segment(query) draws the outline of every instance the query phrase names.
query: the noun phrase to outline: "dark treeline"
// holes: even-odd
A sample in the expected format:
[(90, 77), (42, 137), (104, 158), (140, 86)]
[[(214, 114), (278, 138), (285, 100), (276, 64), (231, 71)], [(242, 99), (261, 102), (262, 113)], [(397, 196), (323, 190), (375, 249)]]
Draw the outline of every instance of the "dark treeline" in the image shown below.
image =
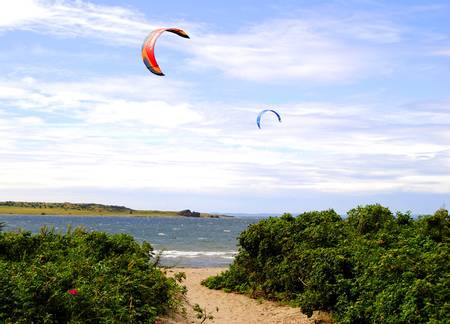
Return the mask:
[(333, 210), (307, 212), (295, 217), (287, 213), (278, 218), (267, 218), (251, 226), (239, 236), (240, 251), (229, 270), (215, 277), (211, 277), (203, 282), (207, 287), (250, 294), (254, 296), (286, 301), (299, 307), (310, 316), (315, 309), (329, 311), (338, 323), (450, 323), (450, 250), (449, 246), (450, 218), (447, 210), (441, 208), (433, 215), (412, 218), (409, 213), (392, 213), (389, 209), (377, 204), (357, 207), (349, 211), (346, 218), (342, 218)]
[(183, 210), (179, 212), (178, 211), (178, 215), (189, 217), (200, 217), (200, 213), (195, 211), (192, 211), (188, 209), (184, 210)]

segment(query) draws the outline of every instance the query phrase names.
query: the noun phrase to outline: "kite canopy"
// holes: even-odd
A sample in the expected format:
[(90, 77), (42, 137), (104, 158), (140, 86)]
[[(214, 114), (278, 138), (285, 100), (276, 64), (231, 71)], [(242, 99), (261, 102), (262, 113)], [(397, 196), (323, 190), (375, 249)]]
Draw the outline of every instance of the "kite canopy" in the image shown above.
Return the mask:
[(257, 117), (256, 123), (257, 123), (258, 128), (261, 128), (261, 126), (260, 124), (262, 115), (266, 113), (266, 112), (270, 112), (274, 113), (277, 117), (279, 122), (281, 122), (281, 118), (279, 114), (274, 110), (266, 109), (268, 110), (264, 110), (259, 113)]
[(143, 43), (142, 48), (142, 58), (144, 63), (149, 70), (153, 73), (157, 75), (164, 76), (157, 62), (155, 57), (154, 52), (156, 41), (163, 32), (167, 31), (178, 35), (185, 38), (190, 38), (184, 30), (176, 28), (161, 28), (153, 31), (147, 36)]

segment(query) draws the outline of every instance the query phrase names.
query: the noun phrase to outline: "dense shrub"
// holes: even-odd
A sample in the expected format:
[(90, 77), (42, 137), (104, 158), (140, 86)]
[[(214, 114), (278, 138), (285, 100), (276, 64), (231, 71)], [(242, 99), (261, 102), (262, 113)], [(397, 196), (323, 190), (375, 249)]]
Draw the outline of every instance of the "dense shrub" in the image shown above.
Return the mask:
[(174, 279), (167, 278), (164, 274), (150, 258), (152, 247), (147, 243), (139, 244), (131, 236), (123, 234), (110, 235), (102, 232), (88, 232), (82, 229), (76, 229), (63, 234), (43, 228), (39, 234), (32, 234), (28, 232), (4, 232), (0, 234), (0, 322), (33, 323), (153, 323), (157, 315), (178, 306), (178, 296), (184, 292)]
[(235, 260), (228, 270), (217, 276), (208, 278), (203, 283), (210, 288), (230, 290), (268, 298), (287, 301), (302, 308), (303, 312), (309, 315), (315, 310), (323, 310), (331, 312), (335, 320), (342, 323), (407, 323), (450, 322), (450, 259), (449, 238), (450, 220), (447, 210), (440, 209), (433, 216), (425, 216), (414, 219), (407, 213), (392, 214), (389, 209), (379, 205), (369, 205), (356, 207), (348, 212), (348, 218), (342, 219), (332, 210), (305, 213), (296, 217), (286, 214), (278, 218), (265, 219), (249, 227), (239, 238), (240, 250)]

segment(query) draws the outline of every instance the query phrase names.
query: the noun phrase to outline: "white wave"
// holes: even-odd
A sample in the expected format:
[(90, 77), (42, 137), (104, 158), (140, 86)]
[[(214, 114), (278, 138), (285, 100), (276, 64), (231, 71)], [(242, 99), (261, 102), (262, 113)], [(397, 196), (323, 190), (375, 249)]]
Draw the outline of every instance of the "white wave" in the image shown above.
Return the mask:
[(166, 234), (161, 232), (157, 234), (160, 236), (166, 236)]
[(237, 253), (237, 251), (220, 251), (222, 252), (216, 251), (189, 251), (169, 250), (157, 250), (153, 251), (158, 254), (158, 253), (162, 252), (162, 258), (191, 258), (212, 257), (226, 259), (233, 259)]
[(229, 233), (230, 231), (231, 230), (224, 229), (223, 232)]

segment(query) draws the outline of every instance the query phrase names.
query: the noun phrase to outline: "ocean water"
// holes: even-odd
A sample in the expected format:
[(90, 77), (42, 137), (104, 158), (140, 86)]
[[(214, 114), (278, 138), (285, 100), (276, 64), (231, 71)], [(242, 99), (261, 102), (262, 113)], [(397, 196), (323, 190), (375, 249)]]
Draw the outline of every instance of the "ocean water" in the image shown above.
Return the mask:
[(237, 251), (237, 236), (251, 224), (257, 222), (260, 218), (241, 217), (212, 219), (208, 218), (179, 218), (157, 217), (111, 217), (103, 216), (99, 217), (93, 216), (85, 217), (71, 216), (0, 215), (0, 222), (5, 222), (6, 226), (2, 231), (12, 231), (20, 229), (28, 230), (37, 233), (42, 226), (53, 227), (58, 231), (66, 232), (69, 223), (71, 227), (83, 226), (89, 230), (94, 230), (112, 233), (125, 233), (133, 235), (137, 241), (148, 241), (157, 252), (162, 251), (161, 263), (168, 266), (189, 267), (221, 267), (229, 265), (232, 261)]

